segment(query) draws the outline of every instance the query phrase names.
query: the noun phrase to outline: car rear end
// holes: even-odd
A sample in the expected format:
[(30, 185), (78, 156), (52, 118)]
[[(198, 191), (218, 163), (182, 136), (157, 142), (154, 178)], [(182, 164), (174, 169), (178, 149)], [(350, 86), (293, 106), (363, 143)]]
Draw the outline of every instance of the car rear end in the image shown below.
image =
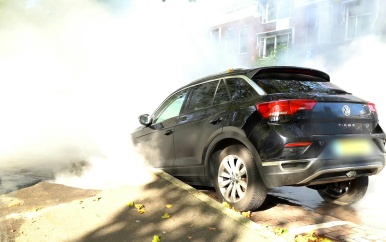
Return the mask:
[(350, 180), (358, 177), (378, 174), (383, 168), (385, 164), (385, 135), (379, 124), (377, 111), (375, 105), (349, 93), (330, 82), (328, 75), (322, 72), (304, 68), (277, 68), (261, 70), (249, 77), (266, 93), (256, 102), (256, 108), (261, 120), (248, 138), (253, 141), (262, 161), (260, 174), (263, 174), (263, 179), (268, 187), (275, 187), (287, 185), (315, 185)]

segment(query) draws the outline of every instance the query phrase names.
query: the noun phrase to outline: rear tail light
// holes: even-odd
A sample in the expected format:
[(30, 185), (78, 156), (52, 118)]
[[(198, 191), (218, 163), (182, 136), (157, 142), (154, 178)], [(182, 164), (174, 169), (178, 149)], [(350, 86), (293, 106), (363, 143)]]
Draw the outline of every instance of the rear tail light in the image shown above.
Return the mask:
[(285, 144), (284, 148), (285, 146), (285, 148), (300, 147), (307, 147), (311, 145), (313, 143), (311, 142), (296, 142), (294, 143), (289, 143)]
[(297, 99), (299, 100), (282, 100), (263, 103), (256, 104), (256, 106), (258, 110), (264, 118), (273, 118), (278, 117), (284, 115), (292, 115), (298, 111), (301, 110), (312, 110), (316, 104), (316, 100), (301, 99)]
[[(294, 142), (285, 144), (281, 156), (282, 157), (285, 159), (296, 159), (295, 157), (301, 156), (302, 155), (308, 150), (312, 143), (313, 142), (306, 142), (302, 141), (304, 142)], [(285, 167), (288, 168), (290, 167)]]
[(369, 102), (368, 104), (367, 104), (370, 111), (373, 112), (377, 113), (376, 108), (374, 103)]

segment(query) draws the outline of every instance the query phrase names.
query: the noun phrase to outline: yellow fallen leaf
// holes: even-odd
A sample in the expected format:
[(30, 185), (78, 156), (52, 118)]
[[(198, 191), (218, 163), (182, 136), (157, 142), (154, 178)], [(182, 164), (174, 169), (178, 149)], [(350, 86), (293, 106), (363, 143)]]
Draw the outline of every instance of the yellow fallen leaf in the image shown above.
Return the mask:
[(246, 211), (248, 212), (242, 212), (242, 216), (246, 217), (247, 218), (251, 218), (251, 216), (252, 212), (250, 211)]
[(278, 228), (274, 228), (273, 231), (276, 235), (282, 235), (287, 233), (289, 231), (285, 228), (276, 227)]
[(167, 213), (166, 213), (162, 216), (161, 217), (161, 218), (166, 219), (171, 217), (171, 215)]
[(23, 204), (20, 202), (14, 202), (16, 203), (12, 203), (7, 207), (13, 207), (20, 206)]
[(167, 203), (166, 208), (170, 208), (174, 205), (171, 204), (168, 204)]
[(140, 204), (135, 204), (135, 206), (138, 210), (144, 207), (144, 205)]
[(222, 205), (228, 208), (231, 208), (230, 204), (226, 202), (223, 202)]
[(160, 237), (158, 235), (154, 235), (152, 242), (161, 242)]
[(208, 227), (209, 230), (214, 231), (217, 229), (213, 227)]
[(147, 211), (143, 208), (139, 209), (138, 208), (138, 212), (141, 214), (145, 213)]
[(127, 204), (129, 207), (134, 206), (135, 203), (132, 201), (130, 202), (127, 203)]

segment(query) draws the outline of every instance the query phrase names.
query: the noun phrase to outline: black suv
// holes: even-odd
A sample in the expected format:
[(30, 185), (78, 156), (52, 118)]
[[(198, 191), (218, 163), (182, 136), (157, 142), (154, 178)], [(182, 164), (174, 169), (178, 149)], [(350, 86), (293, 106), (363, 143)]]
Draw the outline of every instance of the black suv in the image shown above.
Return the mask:
[(366, 192), (370, 175), (378, 174), (385, 166), (385, 134), (379, 124), (375, 105), (351, 94), (331, 83), (329, 75), (318, 70), (293, 66), (273, 66), (251, 69), (236, 69), (200, 79), (178, 89), (167, 98), (150, 117), (146, 114), (138, 117), (142, 125), (132, 133), (133, 142), (144, 151), (145, 157), (152, 166), (158, 167), (175, 177), (191, 185), (212, 186), (216, 189), (219, 199), (227, 202), (240, 211), (256, 210), (265, 200), (268, 188), (283, 186), (306, 186), (317, 190), (324, 200), (341, 205), (352, 204), (360, 200)]

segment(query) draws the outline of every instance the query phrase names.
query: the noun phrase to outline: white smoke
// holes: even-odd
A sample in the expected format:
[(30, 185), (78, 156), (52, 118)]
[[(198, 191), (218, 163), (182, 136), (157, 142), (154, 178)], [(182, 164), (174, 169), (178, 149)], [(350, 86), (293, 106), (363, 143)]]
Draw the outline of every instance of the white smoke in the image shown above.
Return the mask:
[[(368, 101), (376, 104), (381, 127), (385, 130), (386, 126), (386, 104), (384, 101), (384, 90), (382, 89), (383, 73), (384, 66), (378, 59), (386, 54), (386, 43), (376, 36), (368, 36), (354, 41), (349, 45), (339, 49), (339, 53), (345, 57), (343, 62), (331, 75), (333, 81), (346, 90)], [(382, 226), (382, 217), (379, 217), (379, 212), (384, 210), (384, 206), (382, 202), (383, 192), (383, 185), (386, 181), (386, 171), (382, 171), (381, 173), (370, 177), (368, 190), (365, 196), (361, 201), (354, 205), (363, 222), (377, 227)]]
[(340, 52), (344, 54), (344, 61), (341, 65), (332, 75), (333, 80), (339, 85), (348, 91), (370, 102), (375, 103), (378, 111), (380, 123), (383, 127), (386, 126), (386, 105), (383, 100), (384, 93), (381, 87), (383, 70), (384, 66), (380, 60), (378, 59), (386, 54), (386, 43), (376, 36), (367, 36), (352, 42), (351, 44), (339, 50)]
[[(331, 81), (347, 91), (369, 102), (375, 103), (377, 109), (379, 121), (382, 128), (386, 131), (386, 104), (384, 101), (384, 90), (382, 89), (383, 73), (384, 66), (380, 58), (386, 54), (386, 43), (377, 35), (368, 35), (368, 36), (356, 39), (349, 43), (336, 49), (336, 56), (342, 62), (332, 68), (328, 69), (328, 62), (333, 60), (326, 59), (322, 57), (308, 63), (308, 66), (323, 70), (330, 74)], [(363, 223), (376, 227), (384, 227), (384, 221), (382, 217), (379, 217), (379, 213), (384, 210), (384, 206), (382, 202), (382, 196), (383, 185), (386, 181), (386, 171), (382, 171), (381, 173), (370, 177), (369, 186), (366, 194), (363, 199), (352, 206), (357, 209), (357, 214)]]
[(146, 172), (141, 158), (134, 150), (130, 141), (130, 133), (139, 125), (137, 117), (141, 114), (151, 113), (166, 96), (178, 87), (197, 77), (230, 68), (229, 63), (214, 55), (208, 43), (209, 37), (206, 27), (213, 15), (208, 14), (212, 8), (210, 4), (175, 1), (133, 1), (119, 11), (97, 1), (88, 0), (52, 1), (47, 0), (16, 2), (8, 0), (1, 2), (0, 27), (0, 86), (0, 109), (1, 113), (0, 138), (0, 165), (1, 175), (0, 193), (18, 188), (15, 181), (20, 174), (38, 179), (53, 178), (58, 182), (80, 187), (99, 188), (115, 186), (121, 184), (145, 182), (152, 177)]
[[(161, 101), (174, 89), (198, 77), (237, 66), (238, 61), (224, 53), (214, 52), (208, 43), (210, 36), (206, 27), (218, 17), (218, 2), (210, 1), (191, 3), (187, 1), (133, 1), (128, 8), (117, 13), (96, 2), (86, 0), (56, 1), (40, 0), (38, 4), (27, 7), (9, 0), (1, 4), (0, 25), (0, 110), (1, 114), (0, 137), (0, 169), (1, 185), (5, 191), (17, 188), (15, 179), (20, 175), (55, 178), (55, 182), (80, 187), (97, 189), (127, 184), (139, 184), (149, 181), (152, 177), (145, 167), (141, 157), (134, 151), (128, 135), (139, 125), (137, 119), (138, 115), (152, 112)], [(337, 55), (345, 56), (340, 66), (330, 70), (326, 66), (328, 59), (316, 59), (306, 65), (327, 71), (331, 76), (331, 81), (352, 93), (376, 104), (382, 127), (386, 122), (386, 110), (382, 98), (383, 92), (379, 85), (382, 81), (382, 61), (377, 60), (386, 53), (385, 45), (378, 37), (368, 36), (336, 50)], [(385, 170), (380, 175), (371, 178), (369, 190), (365, 198), (356, 206), (374, 206), (378, 200), (385, 175)]]

